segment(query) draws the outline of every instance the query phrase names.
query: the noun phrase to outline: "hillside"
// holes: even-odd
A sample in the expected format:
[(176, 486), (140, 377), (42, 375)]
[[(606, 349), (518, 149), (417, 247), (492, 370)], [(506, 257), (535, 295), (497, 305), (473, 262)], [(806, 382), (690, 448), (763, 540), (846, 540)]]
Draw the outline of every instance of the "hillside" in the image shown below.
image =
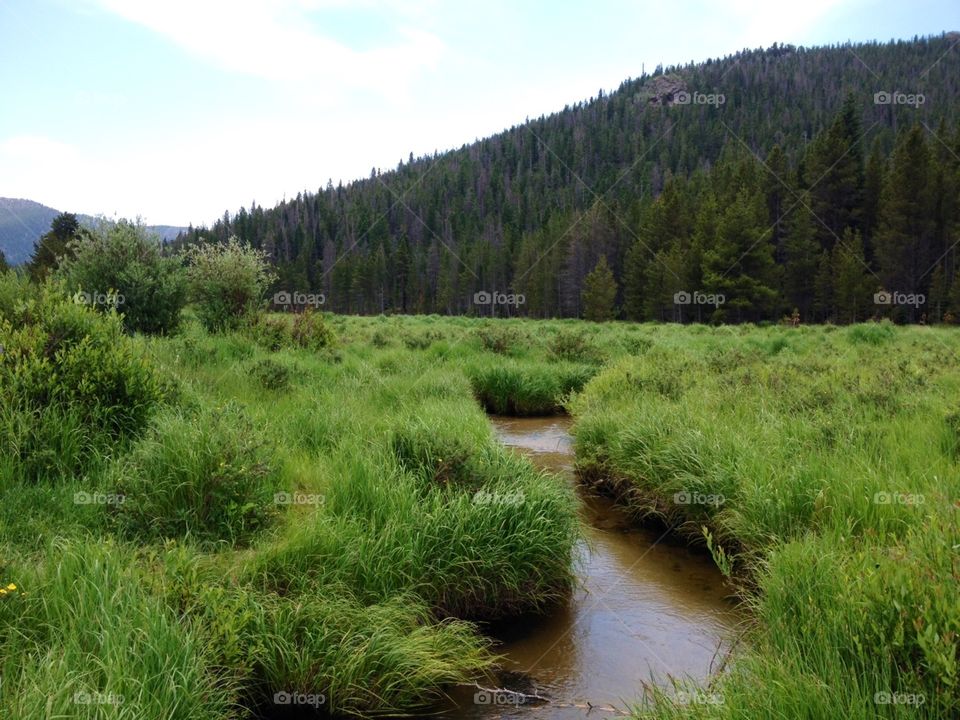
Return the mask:
[[(0, 249), (11, 264), (18, 264), (28, 260), (33, 251), (34, 244), (38, 238), (50, 229), (50, 224), (60, 211), (30, 200), (0, 197)], [(171, 240), (186, 229), (178, 226), (158, 225), (148, 227), (165, 240)], [(95, 224), (97, 220), (94, 216), (77, 214), (81, 224), (89, 226)]]
[[(664, 68), (624, 83), (617, 89), (438, 156), (415, 159), (348, 185), (302, 193), (270, 210), (252, 206), (180, 238), (182, 243), (238, 236), (270, 252), (286, 289), (325, 293), (328, 309), (367, 314), (387, 311), (581, 316), (584, 280), (603, 254), (612, 270), (618, 307), (627, 318), (687, 319), (707, 312), (679, 313), (672, 300), (675, 293), (712, 290), (727, 297), (727, 320), (774, 318), (797, 307), (805, 319), (860, 320), (876, 311), (863, 303), (878, 288), (939, 298), (935, 313), (942, 316), (949, 302), (955, 266), (949, 240), (956, 228), (960, 101), (960, 34), (907, 41), (809, 48), (776, 45), (698, 64)], [(481, 308), (473, 299), (480, 292), (524, 295), (520, 304)], [(914, 317), (933, 308), (915, 306), (900, 313)], [(903, 255), (913, 258), (910, 271), (897, 270)], [(923, 206), (907, 217), (914, 198)], [(919, 245), (904, 247), (908, 235)]]

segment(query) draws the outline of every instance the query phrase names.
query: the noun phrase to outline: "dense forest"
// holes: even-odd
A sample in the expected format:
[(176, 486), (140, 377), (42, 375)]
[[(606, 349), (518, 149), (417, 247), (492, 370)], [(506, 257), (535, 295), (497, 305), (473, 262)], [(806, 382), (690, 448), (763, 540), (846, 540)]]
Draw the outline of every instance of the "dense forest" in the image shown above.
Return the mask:
[(206, 228), (192, 228), (174, 241), (177, 246), (238, 238), (266, 251), (277, 267), (279, 291), (322, 294), (328, 311), (365, 314), (390, 312), (675, 320), (756, 321), (792, 317), (803, 322), (853, 322), (883, 315), (910, 322), (953, 321), (960, 316), (960, 286), (956, 254), (960, 215), (960, 34), (906, 41), (809, 48), (777, 45), (699, 64), (662, 68), (549, 116), (537, 118), (457, 150), (402, 162), (394, 171), (372, 170), (369, 178), (300, 194), (268, 210), (254, 203)]

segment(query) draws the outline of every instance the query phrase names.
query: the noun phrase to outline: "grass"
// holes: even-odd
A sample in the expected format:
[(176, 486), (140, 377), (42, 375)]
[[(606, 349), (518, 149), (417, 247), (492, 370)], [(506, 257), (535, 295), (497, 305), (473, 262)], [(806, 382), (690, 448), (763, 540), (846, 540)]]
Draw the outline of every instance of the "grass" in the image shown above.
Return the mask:
[(212, 336), (189, 316), (177, 337), (116, 339), (124, 361), (156, 378), (163, 397), (135, 430), (91, 446), (81, 406), (48, 406), (46, 419), (0, 408), (2, 437), (31, 438), (30, 468), (6, 444), (0, 452), (0, 587), (17, 586), (0, 598), (0, 714), (20, 718), (241, 718), (270, 713), (277, 692), (320, 696), (324, 714), (422, 713), (454, 684), (478, 680), (496, 660), (476, 621), (545, 610), (566, 598), (575, 579), (570, 559), (578, 536), (575, 498), (568, 488), (495, 443), (484, 410), (517, 415), (564, 411), (573, 416), (580, 477), (616, 495), (642, 521), (664, 523), (710, 551), (739, 586), (753, 620), (737, 655), (707, 689), (649, 690), (634, 712), (637, 717), (770, 718), (953, 717), (958, 705), (960, 430), (959, 338), (947, 329), (864, 325), (847, 328), (719, 327), (425, 317), (317, 317), (297, 324), (273, 315), (254, 327)]

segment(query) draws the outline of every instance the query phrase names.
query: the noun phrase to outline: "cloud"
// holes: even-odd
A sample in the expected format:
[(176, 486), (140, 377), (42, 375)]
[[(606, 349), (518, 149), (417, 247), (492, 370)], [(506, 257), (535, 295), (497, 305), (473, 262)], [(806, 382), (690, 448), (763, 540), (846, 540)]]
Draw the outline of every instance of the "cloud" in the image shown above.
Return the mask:
[[(418, 26), (404, 23), (403, 18), (415, 23), (420, 8), (415, 2), (400, 16), (401, 20), (395, 30), (396, 39), (387, 45), (367, 50), (357, 50), (319, 31), (324, 11), (349, 5), (341, 0), (165, 0), (99, 0), (101, 6), (127, 20), (148, 28), (168, 38), (186, 51), (203, 58), (226, 70), (277, 82), (310, 83), (320, 92), (341, 92), (345, 90), (369, 90), (394, 99), (402, 97), (411, 81), (422, 71), (436, 66), (447, 49), (437, 36)], [(395, 2), (375, 3), (365, 2), (363, 6), (397, 16), (403, 6)]]

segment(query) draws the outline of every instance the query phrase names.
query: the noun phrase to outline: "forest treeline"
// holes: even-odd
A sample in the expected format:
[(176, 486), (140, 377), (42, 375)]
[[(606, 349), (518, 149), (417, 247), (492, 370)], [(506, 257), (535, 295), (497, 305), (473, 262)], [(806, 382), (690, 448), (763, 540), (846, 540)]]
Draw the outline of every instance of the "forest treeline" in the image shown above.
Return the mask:
[(206, 228), (193, 228), (178, 237), (174, 246), (226, 241), (232, 235), (266, 252), (277, 268), (279, 291), (321, 294), (327, 310), (363, 314), (393, 312), (546, 317), (616, 316), (637, 320), (761, 321), (793, 316), (804, 322), (852, 322), (885, 315), (901, 321), (952, 321), (960, 316), (960, 287), (955, 248), (960, 228), (960, 34), (906, 41), (809, 48), (777, 45), (699, 64), (664, 68), (621, 84), (620, 88), (450, 152), (401, 162), (394, 171), (372, 170), (369, 178), (300, 194), (268, 210), (254, 203)]

